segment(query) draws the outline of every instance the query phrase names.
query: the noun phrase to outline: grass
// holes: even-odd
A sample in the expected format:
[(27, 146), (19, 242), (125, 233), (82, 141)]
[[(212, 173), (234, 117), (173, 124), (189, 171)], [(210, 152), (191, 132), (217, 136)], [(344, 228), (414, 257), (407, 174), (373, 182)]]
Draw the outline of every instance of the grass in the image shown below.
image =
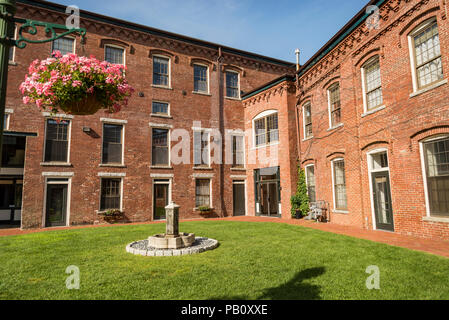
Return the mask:
[[(57, 231), (0, 238), (0, 299), (188, 299), (292, 299), (449, 299), (449, 259), (367, 241), (284, 224), (213, 221), (181, 223), (182, 230), (217, 239), (221, 244), (218, 249), (195, 256), (158, 258), (134, 256), (125, 252), (126, 245), (130, 243), (164, 231), (164, 225), (119, 226), (115, 227)], [(79, 266), (81, 273), (81, 290), (67, 290), (65, 284), (67, 276), (65, 269), (71, 265)], [(371, 264), (380, 267), (381, 277), (380, 290), (368, 290), (365, 285), (368, 275), (365, 271)]]

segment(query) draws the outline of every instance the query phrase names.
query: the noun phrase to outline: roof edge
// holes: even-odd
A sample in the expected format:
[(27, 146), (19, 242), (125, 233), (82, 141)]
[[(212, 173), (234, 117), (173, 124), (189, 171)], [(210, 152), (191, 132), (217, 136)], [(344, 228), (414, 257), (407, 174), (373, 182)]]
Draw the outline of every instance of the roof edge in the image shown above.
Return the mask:
[(286, 74), (283, 75), (267, 83), (262, 86), (251, 91), (242, 96), (242, 101), (246, 100), (256, 95), (273, 87), (283, 82), (288, 81), (294, 81), (296, 77), (292, 75)]
[[(99, 21), (105, 23), (107, 23), (121, 27), (125, 27), (137, 31), (150, 33), (154, 35), (168, 38), (189, 43), (195, 45), (206, 47), (212, 49), (219, 50), (220, 47), (223, 53), (224, 52), (231, 54), (243, 56), (251, 59), (258, 60), (277, 65), (289, 68), (294, 68), (295, 64), (294, 63), (242, 50), (195, 38), (143, 25), (120, 19), (107, 16), (84, 10), (80, 10), (81, 18), (85, 18)], [(43, 8), (59, 12), (65, 14), (66, 6), (48, 1), (40, 0), (15, 0), (19, 3)]]

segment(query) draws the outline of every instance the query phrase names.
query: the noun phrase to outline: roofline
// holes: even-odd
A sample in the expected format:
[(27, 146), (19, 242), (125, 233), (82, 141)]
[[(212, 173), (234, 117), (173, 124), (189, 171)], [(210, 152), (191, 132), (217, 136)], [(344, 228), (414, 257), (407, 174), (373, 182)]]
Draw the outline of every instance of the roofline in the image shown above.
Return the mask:
[(294, 75), (285, 74), (267, 83), (262, 86), (251, 91), (243, 96), (242, 97), (242, 101), (250, 98), (277, 85), (285, 81), (292, 81), (296, 80)]
[(339, 31), (316, 53), (297, 71), (300, 78), (303, 74), (311, 68), (339, 44), (371, 15), (366, 12), (367, 6), (375, 5), (379, 7), (383, 5), (387, 0), (370, 0), (361, 10)]
[[(80, 10), (81, 18), (86, 18), (134, 30), (168, 38), (185, 42), (195, 45), (206, 47), (217, 51), (221, 48), (222, 52), (238, 55), (286, 67), (294, 68), (295, 64), (294, 63), (261, 55), (214, 43), (174, 33), (123, 20), (83, 10)], [(39, 7), (59, 12), (65, 14), (66, 6), (48, 1), (38, 0), (17, 0), (17, 3), (20, 3)]]

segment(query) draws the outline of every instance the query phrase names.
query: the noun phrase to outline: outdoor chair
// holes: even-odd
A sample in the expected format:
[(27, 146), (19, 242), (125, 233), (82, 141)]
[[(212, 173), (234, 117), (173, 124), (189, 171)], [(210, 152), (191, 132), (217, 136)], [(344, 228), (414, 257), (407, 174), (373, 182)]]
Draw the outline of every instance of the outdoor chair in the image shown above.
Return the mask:
[(310, 203), (310, 212), (308, 217), (306, 218), (309, 220), (314, 220), (318, 222), (328, 222), (327, 211), (328, 213), (327, 206), (327, 205), (325, 201), (316, 201), (318, 202), (314, 202)]

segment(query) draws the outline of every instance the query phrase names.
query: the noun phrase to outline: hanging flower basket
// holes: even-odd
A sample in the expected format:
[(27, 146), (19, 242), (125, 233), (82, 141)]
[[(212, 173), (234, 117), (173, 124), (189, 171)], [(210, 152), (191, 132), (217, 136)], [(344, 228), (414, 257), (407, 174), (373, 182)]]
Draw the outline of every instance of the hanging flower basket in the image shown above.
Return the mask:
[(36, 60), (30, 65), (28, 74), (20, 87), (23, 97), (23, 102), (27, 104), (34, 103), (42, 111), (48, 111), (53, 114), (63, 111), (68, 114), (77, 115), (91, 115), (103, 109), (111, 113), (119, 112), (123, 106), (127, 106), (130, 97), (134, 90), (128, 83), (125, 77), (126, 66), (111, 64), (105, 61), (101, 62), (93, 57), (80, 57), (75, 54), (69, 54), (62, 56), (59, 51), (55, 51), (52, 58), (40, 61)]

